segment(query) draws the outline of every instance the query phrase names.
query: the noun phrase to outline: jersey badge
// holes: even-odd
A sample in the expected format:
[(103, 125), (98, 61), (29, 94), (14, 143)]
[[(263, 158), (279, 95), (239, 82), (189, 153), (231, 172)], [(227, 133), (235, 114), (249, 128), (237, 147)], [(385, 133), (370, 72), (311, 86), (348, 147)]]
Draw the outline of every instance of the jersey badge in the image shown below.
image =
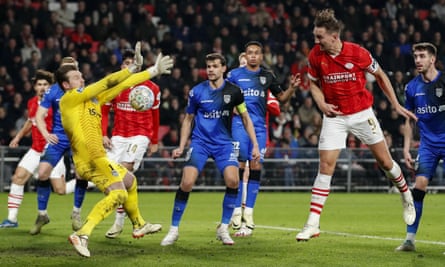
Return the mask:
[(223, 96), (224, 102), (225, 103), (227, 104), (230, 103), (231, 99), (231, 95), (225, 95)]
[(345, 66), (345, 68), (350, 70), (351, 69), (352, 69), (354, 65), (351, 63), (346, 63)]
[(443, 92), (443, 88), (436, 88), (435, 90), (436, 96), (440, 98), (441, 96), (442, 98)]
[(259, 78), (260, 82), (262, 85), (266, 84), (266, 77), (264, 76), (260, 76)]

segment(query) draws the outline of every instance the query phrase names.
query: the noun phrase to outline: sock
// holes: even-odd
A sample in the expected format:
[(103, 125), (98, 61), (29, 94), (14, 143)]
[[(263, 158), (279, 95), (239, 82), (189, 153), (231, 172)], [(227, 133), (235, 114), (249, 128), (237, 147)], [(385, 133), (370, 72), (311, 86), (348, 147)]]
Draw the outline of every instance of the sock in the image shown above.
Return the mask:
[(412, 191), (413, 198), (414, 200), (414, 204), (416, 212), (416, 217), (415, 222), (411, 225), (407, 225), (407, 238), (405, 239), (413, 241), (415, 240), (415, 236), (417, 232), (422, 214), (423, 208), (423, 202), (426, 192), (415, 188)]
[(394, 161), (393, 162), (393, 166), (391, 170), (387, 171), (388, 170), (383, 170), (387, 178), (391, 180), (393, 184), (397, 187), (402, 195), (407, 192), (408, 192), (408, 186), (399, 165)]
[(234, 211), (235, 205), (237, 198), (238, 192), (238, 188), (235, 189), (226, 187), (226, 190), (225, 195), (223, 201), (223, 205), (222, 218), (221, 223), (224, 224), (229, 224), (231, 218)]
[(171, 225), (177, 227), (178, 227), (181, 220), (183, 214), (187, 205), (188, 200), (190, 193), (191, 192), (185, 192), (180, 188), (178, 188), (178, 189), (175, 196), (174, 206), (172, 216), (172, 221)]
[(95, 205), (88, 215), (86, 220), (82, 228), (77, 231), (76, 234), (89, 236), (94, 228), (103, 220), (108, 216), (120, 205), (127, 199), (128, 195), (126, 190), (122, 189), (116, 189), (110, 191), (108, 195), (106, 196)]
[(8, 195), (8, 220), (12, 222), (17, 222), (17, 220), (18, 210), (22, 202), (24, 194), (24, 185), (20, 185), (12, 183), (11, 182), (10, 191)]
[(142, 216), (141, 216), (138, 204), (137, 182), (136, 179), (133, 179), (133, 182), (130, 188), (127, 189), (128, 194), (128, 198), (126, 200), (123, 204), (124, 209), (127, 214), (133, 225), (133, 228), (138, 228), (142, 227), (146, 223)]
[(79, 210), (80, 210), (84, 200), (86, 191), (87, 190), (88, 182), (87, 180), (77, 179), (76, 180), (76, 181), (74, 193), (74, 208), (76, 208)]
[(65, 194), (69, 194), (74, 193), (75, 189), (76, 181), (75, 179), (71, 179), (70, 181), (66, 182), (65, 187)]
[(249, 178), (247, 186), (246, 197), (246, 207), (250, 208), (254, 208), (259, 190), (260, 184), (260, 182), (261, 170), (250, 170)]
[(49, 180), (45, 180), (45, 181), (38, 180), (37, 185), (37, 198), (39, 214), (43, 215), (47, 213), (46, 211), (51, 191), (51, 184)]
[[(237, 198), (235, 204), (235, 208), (237, 209), (242, 207), (243, 198), (241, 197), (246, 193), (242, 190), (245, 189), (241, 186), (239, 186), (238, 191)], [(239, 173), (240, 185), (243, 181), (243, 177), (244, 169), (239, 168)]]
[(330, 191), (330, 185), (332, 176), (321, 174), (320, 173), (316, 176), (312, 190), (310, 208), (310, 212), (309, 217), (307, 223), (308, 225), (319, 226), (320, 216), (325, 203), (329, 195)]
[(245, 207), (246, 205), (247, 189), (247, 184), (248, 184), (247, 182), (243, 182), (242, 185), (242, 207)]
[(125, 221), (125, 216), (126, 214), (124, 209), (123, 206), (119, 206), (116, 211), (115, 222), (114, 222), (116, 225), (123, 226)]

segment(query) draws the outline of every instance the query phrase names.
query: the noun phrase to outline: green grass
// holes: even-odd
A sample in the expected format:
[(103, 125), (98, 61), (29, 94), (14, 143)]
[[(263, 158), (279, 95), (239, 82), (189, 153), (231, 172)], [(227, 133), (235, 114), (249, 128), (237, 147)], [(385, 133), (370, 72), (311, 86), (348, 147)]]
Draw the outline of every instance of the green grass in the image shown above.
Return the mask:
[[(295, 242), (295, 236), (306, 220), (309, 207), (310, 193), (260, 193), (255, 211), (255, 222), (257, 226), (253, 236), (248, 238), (237, 238), (235, 246), (224, 246), (215, 239), (215, 229), (221, 215), (222, 192), (212, 193), (193, 192), (180, 227), (180, 237), (175, 245), (168, 247), (161, 247), (159, 243), (168, 230), (174, 193), (140, 193), (140, 205), (142, 213), (147, 220), (163, 224), (164, 230), (160, 233), (137, 240), (131, 238), (131, 227), (128, 221), (121, 237), (114, 240), (105, 239), (104, 234), (114, 219), (114, 214), (98, 225), (90, 238), (89, 247), (92, 257), (87, 259), (78, 256), (67, 240), (67, 236), (72, 233), (69, 220), (72, 204), (72, 196), (51, 196), (49, 210), (51, 221), (38, 236), (30, 236), (28, 232), (34, 222), (36, 215), (36, 194), (27, 192), (19, 214), (19, 229), (0, 229), (0, 266), (122, 266), (443, 266), (445, 262), (445, 233), (444, 222), (445, 194), (426, 195), (424, 214), (418, 237), (416, 253), (405, 253), (395, 252), (394, 248), (400, 244), (405, 233), (399, 196), (394, 194), (376, 193), (349, 194), (333, 192), (328, 200), (321, 220), (322, 232), (319, 238), (313, 239), (308, 242)], [(82, 214), (85, 216), (95, 202), (103, 196), (99, 193), (93, 192), (87, 194)], [(3, 207), (0, 212), (0, 219), (6, 218), (7, 212), (7, 193), (1, 193), (0, 198)]]

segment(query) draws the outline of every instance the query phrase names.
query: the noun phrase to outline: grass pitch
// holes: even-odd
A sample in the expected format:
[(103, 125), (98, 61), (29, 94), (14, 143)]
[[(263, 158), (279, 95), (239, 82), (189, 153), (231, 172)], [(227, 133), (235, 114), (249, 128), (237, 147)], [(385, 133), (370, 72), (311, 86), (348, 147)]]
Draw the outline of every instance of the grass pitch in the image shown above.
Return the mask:
[[(48, 209), (51, 221), (48, 225), (44, 226), (41, 235), (33, 236), (27, 234), (37, 216), (36, 193), (26, 193), (19, 215), (19, 227), (15, 229), (0, 229), (0, 266), (142, 266), (445, 266), (445, 229), (443, 225), (445, 205), (445, 194), (428, 194), (425, 200), (424, 213), (417, 239), (417, 251), (412, 253), (397, 252), (393, 251), (402, 241), (405, 235), (400, 199), (397, 194), (373, 193), (344, 193), (332, 192), (326, 204), (321, 221), (321, 236), (306, 242), (295, 242), (295, 235), (305, 223), (309, 209), (310, 193), (260, 193), (255, 210), (255, 222), (257, 226), (252, 237), (244, 238), (234, 238), (235, 246), (224, 246), (215, 239), (216, 227), (221, 215), (222, 192), (207, 193), (197, 192), (192, 193), (180, 227), (180, 237), (175, 245), (161, 248), (160, 242), (169, 229), (174, 192), (160, 193), (143, 192), (139, 194), (139, 201), (142, 214), (149, 221), (163, 224), (163, 230), (159, 233), (147, 236), (138, 240), (131, 237), (131, 226), (128, 219), (123, 233), (119, 238), (112, 240), (104, 238), (104, 234), (114, 221), (114, 214), (97, 226), (89, 240), (90, 258), (83, 258), (77, 255), (74, 249), (67, 240), (68, 235), (72, 233), (70, 219), (73, 195), (63, 196), (52, 195)], [(103, 194), (95, 192), (89, 192), (86, 197), (82, 213), (84, 218), (91, 208)], [(7, 193), (1, 193), (0, 198), (0, 220), (7, 217)]]

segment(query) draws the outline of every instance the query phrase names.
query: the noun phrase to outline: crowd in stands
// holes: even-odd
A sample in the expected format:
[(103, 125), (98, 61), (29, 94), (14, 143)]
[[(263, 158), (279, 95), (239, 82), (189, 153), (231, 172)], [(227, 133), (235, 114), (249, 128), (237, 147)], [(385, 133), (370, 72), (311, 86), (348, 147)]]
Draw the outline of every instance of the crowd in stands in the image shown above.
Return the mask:
[[(237, 67), (239, 54), (248, 40), (259, 40), (264, 46), (264, 62), (280, 78), (283, 88), (287, 88), (289, 74), (301, 73), (304, 78), (301, 88), (288, 104), (281, 106), (281, 116), (271, 118), (270, 130), (271, 144), (282, 147), (316, 147), (321, 120), (321, 116), (309, 93), (306, 72), (306, 63), (308, 52), (313, 45), (312, 24), (316, 10), (331, 7), (345, 24), (342, 39), (358, 43), (370, 50), (391, 79), (400, 101), (404, 101), (403, 91), (405, 83), (415, 75), (410, 49), (413, 43), (424, 41), (433, 42), (438, 48), (438, 66), (445, 64), (445, 45), (442, 37), (445, 33), (445, 0), (384, 0), (298, 0), (261, 0), (257, 1), (241, 0), (210, 1), (202, 0), (171, 1), (167, 0), (145, 1), (122, 0), (114, 1), (66, 1), (0, 0), (0, 145), (7, 145), (26, 119), (26, 102), (34, 94), (31, 79), (37, 69), (56, 70), (63, 56), (76, 57), (87, 84), (93, 82), (107, 74), (120, 69), (123, 51), (131, 49), (137, 40), (142, 40), (145, 65), (150, 66), (158, 52), (173, 55), (176, 61), (172, 74), (155, 79), (162, 91), (161, 114), (162, 129), (171, 131), (163, 136), (162, 143), (167, 146), (176, 146), (178, 142), (178, 131), (190, 88), (205, 79), (205, 55), (211, 52), (220, 52), (227, 57), (229, 68)], [(400, 131), (403, 120), (391, 107), (374, 81), (369, 80), (368, 87), (375, 95), (375, 110), (385, 130), (392, 135), (394, 146), (401, 146), (403, 141)]]

